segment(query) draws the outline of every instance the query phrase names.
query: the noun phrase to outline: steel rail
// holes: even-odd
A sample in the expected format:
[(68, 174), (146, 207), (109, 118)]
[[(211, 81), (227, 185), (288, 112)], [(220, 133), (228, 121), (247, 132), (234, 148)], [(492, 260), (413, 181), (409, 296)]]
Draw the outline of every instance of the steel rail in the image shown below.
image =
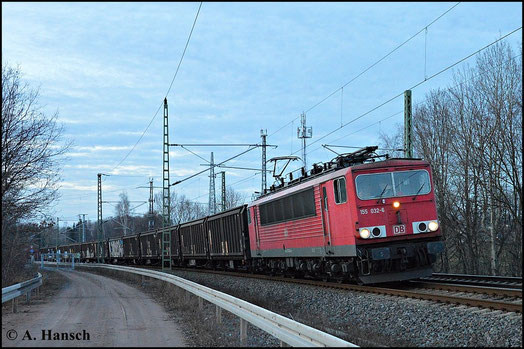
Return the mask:
[(487, 281), (492, 282), (503, 283), (522, 284), (522, 277), (518, 276), (504, 276), (482, 275), (458, 274), (437, 273), (433, 273), (433, 275), (429, 277), (422, 279), (453, 279), (460, 280), (483, 281)]
[(198, 271), (226, 275), (264, 279), (268, 280), (286, 282), (316, 286), (344, 289), (361, 292), (398, 296), (419, 299), (428, 300), (445, 303), (464, 305), (474, 307), (488, 308), (495, 310), (502, 310), (512, 312), (522, 313), (522, 304), (497, 300), (493, 300), (479, 299), (460, 296), (435, 294), (387, 287), (375, 286), (366, 286), (353, 284), (331, 283), (314, 280), (279, 277), (273, 277), (265, 275), (253, 274), (237, 273), (222, 271), (215, 271), (178, 268), (176, 269), (187, 271)]
[(418, 280), (425, 281), (433, 282), (452, 283), (458, 283), (462, 284), (490, 286), (507, 288), (522, 289), (522, 277), (509, 277), (481, 275), (452, 274), (434, 273), (431, 277), (423, 277)]
[(451, 284), (435, 282), (424, 281), (420, 281), (412, 281), (409, 283), (415, 287), (418, 286), (431, 289), (435, 289), (451, 291), (458, 292), (465, 292), (507, 297), (522, 298), (522, 289), (518, 289), (499, 287), (491, 287), (471, 285), (467, 285)]

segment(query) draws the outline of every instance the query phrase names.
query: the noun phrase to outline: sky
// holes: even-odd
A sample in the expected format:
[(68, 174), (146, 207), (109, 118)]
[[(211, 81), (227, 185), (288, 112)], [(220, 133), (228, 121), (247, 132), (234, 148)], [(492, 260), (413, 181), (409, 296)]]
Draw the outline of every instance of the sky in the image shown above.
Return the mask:
[[(267, 150), (267, 158), (290, 155), (301, 156), (301, 140), (296, 137), (301, 113), (306, 111), (306, 126), (312, 127), (313, 137), (307, 140), (307, 164), (332, 160), (335, 154), (321, 146), (325, 144), (361, 147), (380, 144), (380, 134), (392, 135), (403, 122), (404, 91), (412, 88), (413, 104), (422, 103), (428, 91), (453, 86), (453, 70), (475, 65), (475, 55), (435, 77), (432, 76), (522, 26), (522, 2), (379, 2), (202, 3), (188, 46), (174, 81), (174, 76), (201, 3), (138, 2), (42, 3), (2, 2), (2, 63), (20, 67), (23, 80), (39, 90), (39, 102), (47, 116), (58, 112), (58, 122), (64, 126), (64, 140), (73, 140), (73, 145), (61, 164), (60, 198), (48, 211), (49, 217), (60, 217), (61, 224), (72, 225), (82, 213), (91, 221), (97, 220), (97, 173), (104, 173), (102, 187), (104, 217), (115, 215), (115, 206), (121, 193), (127, 193), (135, 215), (144, 214), (148, 211), (149, 179), (153, 178), (155, 188), (162, 185), (163, 101), (167, 96), (169, 111), (169, 142), (173, 144), (219, 144), (224, 143), (261, 144), (260, 131), (267, 130), (269, 144), (278, 146)], [(249, 147), (189, 147), (170, 147), (170, 183), (178, 181), (205, 169), (203, 158), (209, 160), (212, 151), (216, 164), (244, 151)], [(215, 167), (215, 172), (226, 171), (226, 185), (245, 195), (246, 203), (261, 186), (261, 172)], [(170, 191), (208, 207), (209, 171), (172, 187)], [(261, 148), (256, 148), (225, 164), (238, 167), (261, 168)], [(522, 33), (522, 28), (504, 39), (516, 53), (520, 52)], [(301, 168), (302, 161), (293, 161), (286, 171)], [(220, 196), (220, 182), (217, 178), (216, 195)], [(268, 186), (273, 183), (272, 175), (268, 174)], [(349, 150), (332, 148), (340, 152)]]

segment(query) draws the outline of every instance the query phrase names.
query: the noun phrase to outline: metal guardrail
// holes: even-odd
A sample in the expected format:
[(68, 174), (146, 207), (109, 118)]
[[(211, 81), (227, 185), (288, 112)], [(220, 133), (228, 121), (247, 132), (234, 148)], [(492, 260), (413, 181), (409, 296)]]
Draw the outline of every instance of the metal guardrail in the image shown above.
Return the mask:
[(2, 289), (2, 303), (6, 302), (13, 299), (13, 312), (16, 312), (16, 298), (20, 296), (25, 294), (27, 298), (27, 301), (30, 301), (30, 296), (32, 290), (37, 288), (42, 285), (42, 276), (40, 272), (36, 278), (27, 281), (3, 288)]
[(240, 317), (241, 321), (241, 341), (245, 339), (247, 328), (247, 322), (263, 330), (291, 346), (323, 346), (358, 347), (358, 346), (334, 336), (309, 326), (300, 323), (255, 305), (213, 289), (198, 284), (174, 275), (161, 272), (131, 267), (108, 265), (94, 265), (80, 264), (84, 267), (91, 267), (108, 269), (132, 273), (165, 281), (175, 285), (199, 297), (199, 307), (202, 308), (202, 298), (217, 306), (217, 318), (219, 315), (219, 309), (224, 309)]

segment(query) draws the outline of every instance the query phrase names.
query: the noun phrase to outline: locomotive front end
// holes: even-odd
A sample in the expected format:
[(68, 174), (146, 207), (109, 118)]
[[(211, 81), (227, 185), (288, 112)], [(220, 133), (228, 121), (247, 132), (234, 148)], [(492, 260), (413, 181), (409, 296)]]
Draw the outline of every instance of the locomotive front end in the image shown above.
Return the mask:
[(357, 251), (357, 263), (359, 279), (364, 283), (372, 283), (404, 280), (432, 275), (432, 265), (436, 260), (438, 254), (443, 251), (444, 245), (441, 239), (441, 231), (438, 219), (429, 163), (421, 160), (405, 159), (391, 159), (379, 163), (359, 165), (352, 168), (356, 199), (356, 215), (358, 219), (355, 225), (355, 243)]

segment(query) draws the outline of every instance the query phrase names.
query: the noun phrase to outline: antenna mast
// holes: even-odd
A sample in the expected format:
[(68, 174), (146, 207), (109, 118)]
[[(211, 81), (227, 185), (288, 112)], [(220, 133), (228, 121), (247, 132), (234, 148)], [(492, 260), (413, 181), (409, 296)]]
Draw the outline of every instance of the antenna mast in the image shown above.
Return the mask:
[(302, 157), (304, 170), (308, 171), (307, 170), (306, 151), (306, 138), (311, 138), (312, 136), (312, 127), (307, 127), (306, 124), (306, 114), (303, 112), (301, 115), (301, 126), (297, 128), (297, 137), (302, 140)]

